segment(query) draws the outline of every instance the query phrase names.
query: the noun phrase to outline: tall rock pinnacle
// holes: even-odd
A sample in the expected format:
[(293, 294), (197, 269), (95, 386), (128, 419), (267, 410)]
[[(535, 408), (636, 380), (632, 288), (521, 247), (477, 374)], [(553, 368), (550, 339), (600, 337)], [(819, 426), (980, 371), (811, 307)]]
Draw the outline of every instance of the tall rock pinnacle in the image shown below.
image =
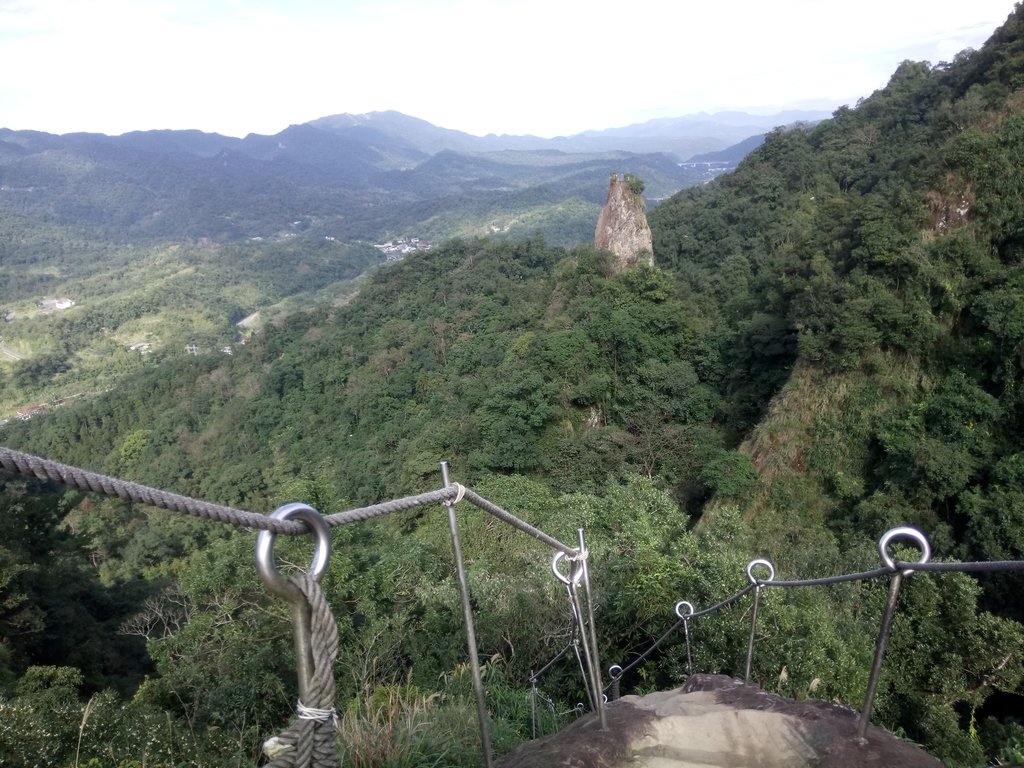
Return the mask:
[(638, 265), (653, 266), (652, 234), (646, 218), (644, 201), (642, 196), (643, 182), (637, 177), (627, 174), (620, 180), (616, 174), (612, 174), (609, 186), (607, 201), (601, 211), (595, 233), (595, 247), (599, 250), (610, 251), (615, 257), (615, 272), (621, 272)]

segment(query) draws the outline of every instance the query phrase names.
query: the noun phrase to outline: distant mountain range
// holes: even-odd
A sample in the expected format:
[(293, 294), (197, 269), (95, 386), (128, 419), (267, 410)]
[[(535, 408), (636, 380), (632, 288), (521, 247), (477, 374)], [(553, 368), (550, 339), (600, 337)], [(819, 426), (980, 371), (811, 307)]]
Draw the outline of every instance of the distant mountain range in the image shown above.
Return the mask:
[(754, 136), (731, 156), (740, 159), (772, 127), (821, 119), (823, 112), (786, 112), (769, 116), (728, 113), (694, 115), (550, 139), (527, 136), (473, 136), (391, 110), (360, 115), (340, 114), (289, 127), (274, 136), (251, 134), (242, 139), (195, 131), (143, 131), (114, 136), (86, 133), (58, 134), (0, 129), (0, 213), (91, 229), (95, 236), (135, 240), (206, 238), (220, 241), (273, 236), (302, 221), (310, 233), (353, 241), (413, 235), (435, 239), (498, 232), (509, 235), (541, 233), (555, 243), (588, 240), (611, 172), (630, 172), (644, 179), (650, 200), (660, 199), (704, 179), (680, 163), (695, 154), (722, 150)]
[(455, 130), (440, 128), (428, 122), (393, 111), (375, 112), (360, 115), (342, 114), (321, 118), (307, 124), (344, 136), (365, 136), (371, 133), (387, 135), (428, 154), (444, 150), (475, 152), (556, 150), (568, 153), (623, 152), (638, 153), (668, 153), (680, 161), (688, 160), (694, 154), (724, 149), (754, 135), (761, 135), (776, 127), (804, 123), (813, 123), (830, 116), (828, 112), (792, 110), (765, 116), (739, 112), (702, 113), (674, 118), (662, 118), (618, 128), (586, 131), (572, 136), (549, 138), (492, 134), (481, 137)]

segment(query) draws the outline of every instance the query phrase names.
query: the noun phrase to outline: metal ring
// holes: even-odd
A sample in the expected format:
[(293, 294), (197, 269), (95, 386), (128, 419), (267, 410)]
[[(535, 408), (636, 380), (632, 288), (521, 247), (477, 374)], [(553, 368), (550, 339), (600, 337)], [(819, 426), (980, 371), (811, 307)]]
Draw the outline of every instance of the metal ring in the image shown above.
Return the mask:
[(452, 505), (459, 503), (463, 499), (465, 495), (466, 489), (462, 484), (456, 482), (451, 484), (449, 487), (456, 487), (457, 491), (456, 496), (451, 500), (448, 503)]
[[(278, 508), (269, 516), (275, 519), (284, 520), (297, 519), (305, 522), (316, 536), (316, 546), (308, 574), (318, 582), (326, 569), (330, 554), (330, 530), (324, 519), (314, 508), (302, 503), (289, 503)], [(276, 533), (264, 530), (260, 532), (257, 539), (255, 552), (257, 568), (261, 579), (266, 587), (273, 593), (290, 600), (304, 599), (295, 586), (283, 578), (275, 567), (274, 548)]]
[[(771, 562), (765, 559), (756, 559), (748, 563), (746, 571), (749, 579), (751, 583), (757, 586), (759, 581), (764, 582), (769, 582), (773, 580), (775, 576), (775, 570)], [(759, 580), (753, 575), (753, 568), (759, 565), (767, 567), (770, 573), (767, 579)]]
[[(913, 540), (918, 546), (921, 551), (921, 557), (917, 563), (924, 564), (929, 561), (931, 554), (930, 545), (922, 532), (912, 527), (898, 527), (889, 530), (880, 538), (878, 546), (881, 558), (886, 568), (892, 571), (896, 570), (895, 563), (886, 550), (892, 540), (898, 538), (908, 538)], [(914, 571), (906, 570), (903, 574), (908, 575)]]
[[(695, 613), (695, 607), (688, 601), (683, 600), (677, 603), (675, 607), (675, 612), (678, 618), (686, 620)], [(688, 608), (688, 612), (684, 614), (679, 611), (684, 605)]]
[(577, 584), (581, 581), (583, 574), (583, 569), (579, 568), (569, 577), (564, 576), (558, 569), (558, 562), (567, 556), (564, 552), (559, 551), (554, 555), (551, 566), (552, 572), (559, 581), (566, 585)]
[(622, 676), (623, 669), (620, 665), (616, 664), (609, 667), (608, 672), (609, 676), (614, 680), (618, 679)]

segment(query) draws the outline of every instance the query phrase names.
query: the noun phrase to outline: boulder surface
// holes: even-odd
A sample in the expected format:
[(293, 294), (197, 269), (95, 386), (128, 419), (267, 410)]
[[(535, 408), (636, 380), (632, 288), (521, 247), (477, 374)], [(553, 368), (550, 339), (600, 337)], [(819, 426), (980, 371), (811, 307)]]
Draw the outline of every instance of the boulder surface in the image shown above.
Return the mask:
[(642, 696), (625, 696), (607, 706), (608, 731), (602, 731), (596, 715), (590, 714), (557, 733), (522, 745), (497, 762), (499, 768), (535, 768), (560, 766), (575, 768), (809, 768), (813, 766), (832, 768), (942, 768), (942, 763), (913, 744), (902, 740), (881, 728), (870, 725), (863, 745), (855, 736), (858, 712), (819, 700), (791, 701), (725, 675), (692, 675), (681, 688)]
[(607, 200), (600, 213), (595, 232), (595, 248), (611, 252), (614, 256), (614, 272), (619, 273), (640, 265), (653, 266), (653, 256), (652, 233), (646, 218), (644, 200), (638, 188), (639, 180), (628, 176), (622, 179), (613, 176), (609, 185)]

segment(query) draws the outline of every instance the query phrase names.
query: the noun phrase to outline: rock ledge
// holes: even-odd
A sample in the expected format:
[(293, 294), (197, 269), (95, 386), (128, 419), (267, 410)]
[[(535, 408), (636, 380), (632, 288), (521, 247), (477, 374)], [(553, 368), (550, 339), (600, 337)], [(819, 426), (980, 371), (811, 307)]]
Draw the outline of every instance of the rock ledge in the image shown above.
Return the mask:
[(499, 768), (539, 768), (549, 766), (580, 768), (808, 768), (819, 765), (831, 768), (942, 768), (942, 763), (917, 747), (875, 726), (868, 726), (867, 743), (861, 746), (856, 737), (857, 712), (818, 700), (794, 702), (723, 675), (693, 675), (681, 688), (642, 696), (626, 696), (607, 706), (608, 731), (602, 732), (596, 716), (590, 714), (556, 734), (524, 744), (497, 762)]
[(615, 257), (615, 272), (621, 272), (639, 265), (653, 266), (653, 255), (652, 234), (646, 218), (644, 201), (642, 195), (642, 181), (628, 174), (621, 179), (613, 173), (609, 186), (607, 200), (600, 213), (595, 232), (595, 248), (612, 252)]

